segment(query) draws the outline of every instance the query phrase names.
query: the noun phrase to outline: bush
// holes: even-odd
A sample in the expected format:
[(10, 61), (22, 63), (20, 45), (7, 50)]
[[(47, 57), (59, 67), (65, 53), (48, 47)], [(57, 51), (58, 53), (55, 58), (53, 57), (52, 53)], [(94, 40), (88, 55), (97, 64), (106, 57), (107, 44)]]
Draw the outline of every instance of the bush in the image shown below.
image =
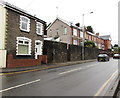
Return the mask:
[(96, 47), (94, 42), (90, 41), (86, 41), (84, 44), (85, 47), (92, 47), (92, 48)]

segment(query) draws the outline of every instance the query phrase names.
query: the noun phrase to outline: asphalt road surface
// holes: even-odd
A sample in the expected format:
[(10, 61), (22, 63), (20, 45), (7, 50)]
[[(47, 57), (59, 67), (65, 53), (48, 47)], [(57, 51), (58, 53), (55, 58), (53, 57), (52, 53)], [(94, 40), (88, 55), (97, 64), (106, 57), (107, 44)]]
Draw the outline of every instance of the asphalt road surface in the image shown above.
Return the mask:
[(18, 74), (6, 75), (0, 76), (1, 78), (2, 76), (2, 88), (0, 91), (1, 94), (2, 92), (2, 96), (104, 96), (112, 81), (117, 75), (118, 64), (118, 60), (114, 60), (112, 59), (108, 62), (100, 62), (94, 61), (96, 62), (91, 62), (87, 63), (74, 65), (70, 66), (58, 67), (60, 68), (49, 69), (41, 71), (31, 72)]

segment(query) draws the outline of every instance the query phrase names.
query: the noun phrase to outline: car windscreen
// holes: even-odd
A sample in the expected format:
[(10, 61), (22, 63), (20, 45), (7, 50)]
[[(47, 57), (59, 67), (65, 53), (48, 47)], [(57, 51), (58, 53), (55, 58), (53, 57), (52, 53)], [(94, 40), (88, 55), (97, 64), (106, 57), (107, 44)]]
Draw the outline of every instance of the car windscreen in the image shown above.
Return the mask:
[(107, 54), (99, 54), (98, 57), (107, 57)]
[(120, 56), (119, 54), (114, 54), (114, 56)]

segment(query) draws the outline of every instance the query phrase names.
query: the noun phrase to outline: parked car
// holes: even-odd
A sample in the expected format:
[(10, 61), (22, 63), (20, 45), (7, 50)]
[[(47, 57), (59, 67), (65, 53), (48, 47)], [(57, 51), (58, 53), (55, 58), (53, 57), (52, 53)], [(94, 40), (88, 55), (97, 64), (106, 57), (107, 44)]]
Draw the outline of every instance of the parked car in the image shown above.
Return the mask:
[(106, 54), (99, 54), (97, 58), (97, 61), (109, 61), (109, 56)]
[(114, 54), (113, 57), (113, 59), (120, 59), (120, 54)]

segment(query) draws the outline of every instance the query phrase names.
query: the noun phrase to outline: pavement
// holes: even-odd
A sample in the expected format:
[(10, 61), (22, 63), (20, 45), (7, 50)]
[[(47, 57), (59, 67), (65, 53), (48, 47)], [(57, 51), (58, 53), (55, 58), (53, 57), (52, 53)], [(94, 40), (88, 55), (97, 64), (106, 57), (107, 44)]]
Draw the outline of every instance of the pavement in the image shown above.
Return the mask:
[(112, 86), (114, 87), (110, 90), (108, 91), (110, 92), (109, 95), (112, 94), (113, 96), (113, 98), (120, 98), (120, 78), (119, 80), (120, 76), (120, 74)]
[[(113, 80), (108, 89), (105, 95), (106, 96), (113, 96), (113, 98), (116, 98), (116, 91), (118, 87), (119, 79), (119, 77), (117, 77), (114, 79)], [(120, 97), (120, 96), (119, 95), (119, 97)]]
[(120, 98), (120, 79), (116, 90), (115, 95), (116, 96), (119, 98)]
[(96, 59), (91, 59), (93, 60), (86, 60), (76, 61), (68, 62), (58, 63), (54, 63), (46, 64), (35, 66), (24, 67), (16, 68), (4, 68), (0, 69), (0, 73), (6, 73), (17, 72), (26, 71), (24, 72), (29, 71), (35, 71), (44, 70), (52, 68), (62, 67), (63, 66), (67, 66), (71, 65), (84, 63), (96, 61)]

